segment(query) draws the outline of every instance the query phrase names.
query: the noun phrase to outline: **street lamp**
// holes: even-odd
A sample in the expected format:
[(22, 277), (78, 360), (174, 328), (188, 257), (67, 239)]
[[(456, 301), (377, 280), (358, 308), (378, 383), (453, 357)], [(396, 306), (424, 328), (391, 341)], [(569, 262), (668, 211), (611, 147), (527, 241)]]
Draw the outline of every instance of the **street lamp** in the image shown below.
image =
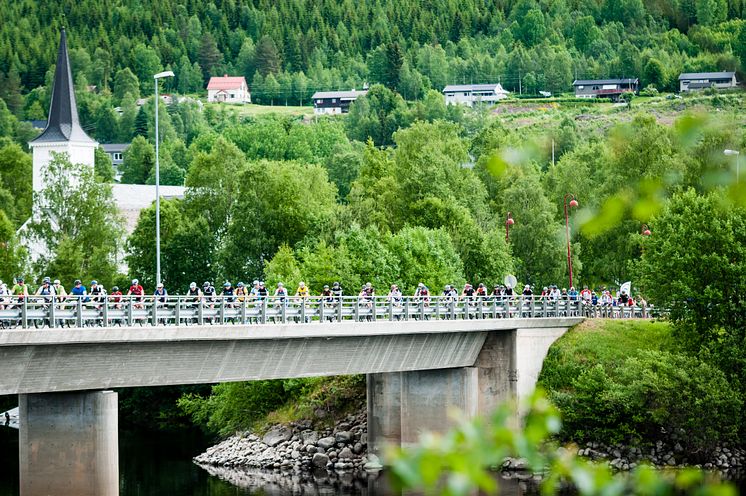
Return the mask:
[(174, 77), (173, 71), (164, 71), (154, 75), (155, 97), (155, 175), (156, 197), (156, 284), (161, 284), (161, 260), (160, 237), (160, 213), (159, 174), (159, 107), (158, 85), (159, 79), (170, 77)]
[(737, 185), (739, 183), (740, 163), (740, 151), (736, 150), (726, 149), (723, 153), (727, 156), (736, 156), (736, 181)]
[(514, 225), (515, 222), (510, 211), (509, 213), (508, 211), (505, 224), (506, 232), (506, 244), (509, 240), (509, 230), (510, 226)]
[[(563, 199), (566, 224), (567, 253), (567, 259), (569, 275), (569, 286), (573, 288), (573, 276), (571, 256), (571, 249), (569, 228), (569, 224), (568, 207), (578, 207), (578, 203), (573, 194), (566, 194)], [(570, 199), (568, 204), (568, 198)]]

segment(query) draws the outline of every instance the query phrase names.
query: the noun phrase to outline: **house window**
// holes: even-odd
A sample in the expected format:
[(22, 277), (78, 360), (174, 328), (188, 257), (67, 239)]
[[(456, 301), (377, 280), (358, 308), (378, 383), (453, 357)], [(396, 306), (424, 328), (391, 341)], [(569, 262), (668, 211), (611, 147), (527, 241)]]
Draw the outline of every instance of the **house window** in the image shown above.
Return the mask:
[(113, 159), (118, 161), (121, 160), (122, 160), (122, 153), (113, 153)]
[(334, 97), (332, 100), (332, 103), (336, 103), (337, 101), (336, 97), (335, 99)]

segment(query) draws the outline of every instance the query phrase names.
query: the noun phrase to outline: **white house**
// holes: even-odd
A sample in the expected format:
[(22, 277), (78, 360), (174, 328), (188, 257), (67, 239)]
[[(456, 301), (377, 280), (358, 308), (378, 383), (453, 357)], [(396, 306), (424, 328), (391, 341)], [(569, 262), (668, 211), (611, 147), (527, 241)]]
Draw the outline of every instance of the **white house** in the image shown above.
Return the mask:
[(472, 106), (476, 103), (493, 103), (508, 97), (509, 92), (502, 87), (500, 83), (494, 83), (490, 84), (449, 85), (443, 89), (446, 104), (460, 104)]
[(229, 77), (227, 74), (222, 77), (211, 77), (207, 87), (208, 93), (208, 102), (245, 103), (251, 103), (251, 98), (249, 88), (244, 77)]
[(735, 72), (710, 72), (706, 73), (683, 73), (679, 75), (680, 92), (684, 92), (712, 88), (720, 89), (735, 88), (737, 84)]
[(355, 101), (358, 97), (367, 93), (367, 89), (359, 90), (353, 90), (347, 91), (339, 91), (317, 92), (313, 94), (312, 98), (314, 105), (314, 114), (318, 115), (331, 114), (329, 115), (348, 113), (351, 103)]

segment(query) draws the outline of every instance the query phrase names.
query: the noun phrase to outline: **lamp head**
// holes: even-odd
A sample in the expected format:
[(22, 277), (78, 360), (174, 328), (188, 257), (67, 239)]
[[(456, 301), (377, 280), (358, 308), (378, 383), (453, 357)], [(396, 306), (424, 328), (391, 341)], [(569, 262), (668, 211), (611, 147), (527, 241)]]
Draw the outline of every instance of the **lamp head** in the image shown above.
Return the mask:
[(574, 198), (569, 202), (569, 206), (572, 207), (578, 207), (579, 205), (579, 204), (575, 198)]
[(167, 77), (174, 77), (175, 75), (173, 71), (163, 71), (165, 72), (161, 72), (154, 75), (154, 79), (159, 79)]

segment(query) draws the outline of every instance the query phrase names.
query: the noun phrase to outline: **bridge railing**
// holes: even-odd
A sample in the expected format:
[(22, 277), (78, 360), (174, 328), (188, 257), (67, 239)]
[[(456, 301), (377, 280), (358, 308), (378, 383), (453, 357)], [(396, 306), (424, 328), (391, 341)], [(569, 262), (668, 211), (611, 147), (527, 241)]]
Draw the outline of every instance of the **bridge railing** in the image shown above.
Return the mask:
[(385, 296), (367, 297), (270, 297), (258, 298), (234, 296), (197, 297), (179, 296), (108, 296), (65, 297), (33, 296), (23, 297), (0, 297), (0, 328), (39, 328), (103, 326), (238, 324), (335, 322), (346, 321), (476, 319), (570, 317), (645, 318), (655, 316), (656, 312), (652, 307), (634, 306), (591, 305), (579, 300), (516, 296), (480, 297), (446, 297), (442, 296), (389, 298)]

